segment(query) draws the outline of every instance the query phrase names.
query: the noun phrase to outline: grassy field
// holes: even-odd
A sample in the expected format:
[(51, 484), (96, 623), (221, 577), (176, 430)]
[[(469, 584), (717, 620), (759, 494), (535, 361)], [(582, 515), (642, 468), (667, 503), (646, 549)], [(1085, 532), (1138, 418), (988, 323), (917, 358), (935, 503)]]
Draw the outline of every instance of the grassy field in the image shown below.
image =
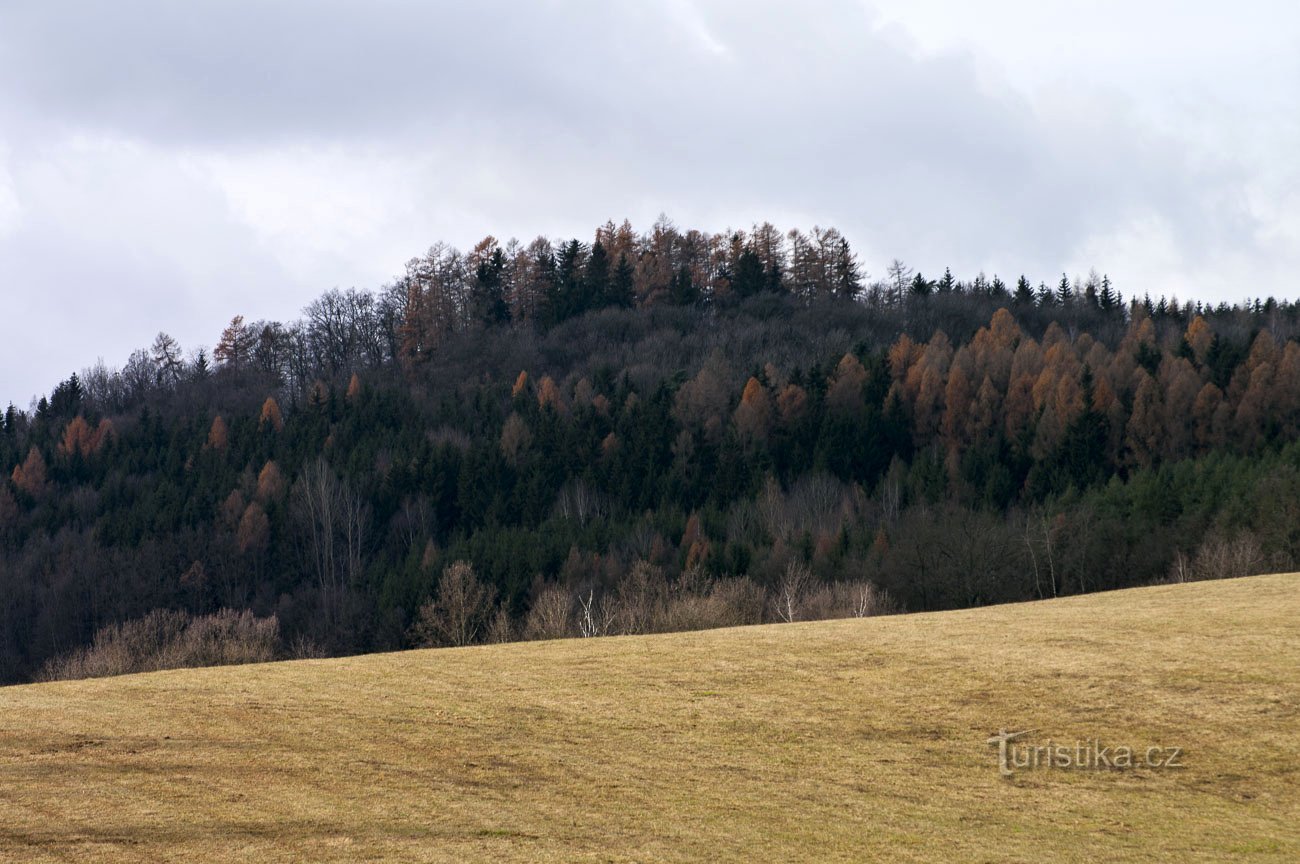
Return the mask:
[[(970, 611), (643, 637), (537, 643), (175, 672), (0, 689), (0, 860), (9, 861), (1103, 861), (1300, 861), (1300, 576), (1284, 575), (1143, 589)], [(1183, 767), (1081, 770), (1039, 767), (1002, 777), (990, 734), (1035, 729), (1022, 743), (1100, 739), (1103, 746), (1180, 747)]]

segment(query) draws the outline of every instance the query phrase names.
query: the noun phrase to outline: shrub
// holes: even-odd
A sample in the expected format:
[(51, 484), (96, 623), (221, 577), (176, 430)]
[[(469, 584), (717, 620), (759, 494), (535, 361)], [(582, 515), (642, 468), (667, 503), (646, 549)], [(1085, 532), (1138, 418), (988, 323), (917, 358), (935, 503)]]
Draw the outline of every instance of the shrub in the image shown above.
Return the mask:
[(264, 662), (274, 659), (279, 639), (279, 623), (275, 617), (257, 618), (249, 611), (222, 610), (212, 615), (195, 617), (181, 611), (158, 609), (139, 619), (103, 627), (97, 632), (91, 645), (48, 661), (37, 675), (37, 680), (48, 681), (104, 677), (168, 669)]

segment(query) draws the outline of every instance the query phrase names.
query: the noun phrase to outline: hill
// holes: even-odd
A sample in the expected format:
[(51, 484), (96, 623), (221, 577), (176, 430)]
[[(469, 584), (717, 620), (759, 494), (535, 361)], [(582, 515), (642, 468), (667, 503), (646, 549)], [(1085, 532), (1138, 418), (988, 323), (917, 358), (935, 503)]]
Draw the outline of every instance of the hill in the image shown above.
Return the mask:
[[(183, 348), (165, 332), (115, 370), (102, 364), (67, 378), (25, 412), (10, 405), (0, 424), (0, 684), (30, 681), (84, 666), (81, 653), (117, 634), (172, 620), (187, 630), (250, 614), (275, 658), (356, 654), (460, 643), (426, 621), (455, 565), (471, 565), (487, 599), (461, 634), (469, 642), (579, 634), (578, 605), (626, 606), (628, 576), (648, 566), (656, 593), (717, 584), (746, 601), (690, 626), (773, 623), (790, 568), (809, 573), (809, 594), (845, 594), (866, 581), (907, 611), (939, 611), (1176, 581), (1291, 570), (1300, 565), (1300, 439), (1300, 304), (1270, 300), (1229, 307), (1121, 297), (1106, 277), (1064, 278), (1053, 288), (984, 277), (928, 279), (898, 263), (876, 282), (861, 276), (853, 252), (834, 231), (683, 232), (663, 222), (645, 234), (608, 224), (589, 242), (483, 243), (467, 254), (439, 244), (378, 290), (327, 291), (292, 322), (233, 319), (212, 348)], [(620, 614), (609, 632), (630, 636), (686, 626), (633, 626)], [(799, 619), (825, 614), (810, 595)]]
[[(1277, 575), (1129, 590), (984, 609), (652, 636), (542, 642), (184, 671), (0, 689), (0, 860), (25, 861), (647, 861), (722, 860), (821, 861), (1292, 861), (1300, 859), (1300, 671), (1300, 575)], [(1105, 748), (1178, 748), (1179, 768), (1024, 769), (1002, 778), (990, 734), (1035, 729), (1021, 744), (1098, 739)]]

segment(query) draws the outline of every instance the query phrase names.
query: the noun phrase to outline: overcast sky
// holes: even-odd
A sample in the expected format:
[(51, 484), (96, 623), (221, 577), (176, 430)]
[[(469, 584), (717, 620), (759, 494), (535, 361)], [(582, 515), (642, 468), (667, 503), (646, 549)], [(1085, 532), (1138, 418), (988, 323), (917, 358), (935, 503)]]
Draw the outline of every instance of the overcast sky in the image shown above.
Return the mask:
[(378, 287), (437, 239), (467, 247), (483, 237), (589, 236), (597, 224), (626, 217), (644, 229), (663, 211), (681, 226), (718, 230), (769, 220), (783, 228), (835, 225), (851, 239), (874, 277), (896, 256), (928, 273), (1028, 275), (1035, 281), (1105, 270), (1122, 290), (1218, 301), (1258, 294), (1296, 297), (1300, 267), (1300, 4), (1285, 1), (933, 0), (672, 0), (437, 3), (426, 0), (114, 0), (0, 0), (0, 400), (21, 404), (100, 357), (114, 367), (164, 329), (189, 348), (212, 343), (231, 316), (286, 319), (326, 288)]

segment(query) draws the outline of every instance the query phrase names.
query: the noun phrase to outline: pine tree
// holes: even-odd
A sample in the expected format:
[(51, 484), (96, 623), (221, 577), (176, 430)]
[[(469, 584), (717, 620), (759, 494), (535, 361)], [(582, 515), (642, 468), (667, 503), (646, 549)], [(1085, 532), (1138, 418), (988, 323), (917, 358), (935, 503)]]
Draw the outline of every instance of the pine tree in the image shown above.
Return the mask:
[(953, 294), (957, 287), (956, 282), (951, 272), (950, 268), (945, 268), (944, 274), (937, 284), (937, 292), (940, 294)]
[(1013, 298), (1013, 302), (1018, 306), (1024, 308), (1032, 307), (1035, 302), (1035, 295), (1033, 289), (1025, 276), (1021, 275), (1018, 280), (1016, 289)]
[(1108, 275), (1104, 275), (1102, 279), (1100, 291), (1098, 295), (1098, 302), (1102, 310), (1109, 313), (1121, 307), (1121, 302), (1113, 290)]
[(583, 280), (583, 304), (585, 309), (596, 309), (613, 305), (611, 294), (611, 268), (608, 254), (603, 243), (597, 240), (592, 247), (586, 265)]
[(1072, 305), (1074, 298), (1074, 293), (1069, 279), (1067, 275), (1063, 273), (1056, 289), (1056, 304), (1064, 308)]
[(916, 272), (910, 286), (910, 292), (913, 297), (920, 298), (924, 298), (929, 297), (933, 290), (932, 284), (924, 278), (920, 272)]
[(731, 290), (740, 299), (754, 296), (765, 289), (766, 280), (761, 259), (751, 248), (745, 248), (741, 253), (737, 261), (734, 274), (731, 283)]
[(853, 300), (857, 298), (862, 291), (861, 272), (855, 253), (851, 250), (847, 239), (841, 237), (834, 249), (834, 259), (832, 269), (833, 291), (836, 296), (842, 299)]
[(635, 303), (634, 288), (635, 271), (625, 253), (620, 253), (613, 274), (610, 286), (609, 305), (621, 308), (631, 308)]
[(587, 310), (583, 289), (584, 288), (582, 274), (585, 251), (581, 242), (575, 239), (561, 247), (556, 266), (556, 275), (553, 295), (549, 299), (553, 324), (581, 314)]
[(692, 280), (690, 270), (686, 265), (682, 265), (674, 275), (671, 285), (670, 292), (673, 301), (676, 305), (687, 306), (696, 304), (700, 298), (700, 292)]
[(510, 317), (504, 289), (504, 275), (506, 264), (504, 255), (500, 248), (495, 245), (495, 240), (490, 239), (493, 245), (491, 249), (476, 267), (472, 292), (476, 318), (485, 326), (492, 326), (507, 323)]

